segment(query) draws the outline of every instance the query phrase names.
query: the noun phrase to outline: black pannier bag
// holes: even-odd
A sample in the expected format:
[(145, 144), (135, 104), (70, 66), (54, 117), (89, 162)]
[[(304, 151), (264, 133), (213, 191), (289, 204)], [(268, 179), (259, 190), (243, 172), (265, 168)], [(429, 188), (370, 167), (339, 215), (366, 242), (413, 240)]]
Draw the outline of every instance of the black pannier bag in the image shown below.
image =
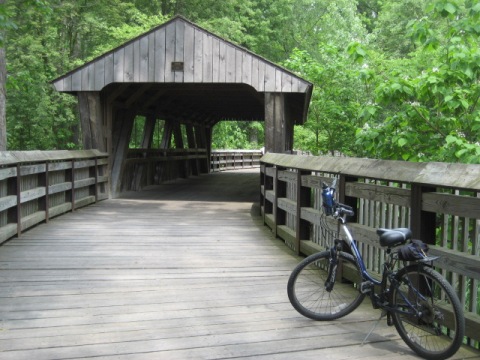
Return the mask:
[(407, 244), (403, 246), (398, 249), (398, 259), (406, 261), (414, 261), (423, 259), (427, 257), (428, 245), (420, 240), (412, 240), (411, 243)]

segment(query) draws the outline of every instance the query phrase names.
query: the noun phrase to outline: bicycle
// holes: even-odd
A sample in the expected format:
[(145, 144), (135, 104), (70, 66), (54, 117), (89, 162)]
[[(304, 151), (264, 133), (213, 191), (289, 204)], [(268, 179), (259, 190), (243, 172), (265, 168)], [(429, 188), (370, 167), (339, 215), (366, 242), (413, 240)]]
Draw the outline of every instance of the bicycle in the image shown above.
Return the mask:
[(333, 241), (333, 246), (307, 257), (294, 268), (288, 281), (287, 290), (290, 302), (299, 313), (311, 319), (321, 321), (338, 319), (349, 314), (357, 308), (368, 295), (374, 308), (382, 310), (382, 314), (364, 341), (365, 342), (379, 321), (386, 316), (388, 326), (394, 325), (400, 336), (411, 349), (423, 358), (439, 360), (447, 358), (455, 354), (463, 342), (465, 322), (461, 304), (452, 286), (432, 266), (433, 261), (439, 258), (427, 255), (428, 247), (420, 241), (412, 239), (412, 231), (406, 228), (388, 229), (377, 229), (380, 247), (385, 248), (385, 260), (380, 280), (369, 274), (356, 243), (347, 225), (347, 217), (354, 216), (353, 207), (334, 201), (336, 179), (330, 187), (323, 183), (322, 196), (322, 205), (325, 216), (330, 216), (337, 220), (337, 235), (344, 234)]

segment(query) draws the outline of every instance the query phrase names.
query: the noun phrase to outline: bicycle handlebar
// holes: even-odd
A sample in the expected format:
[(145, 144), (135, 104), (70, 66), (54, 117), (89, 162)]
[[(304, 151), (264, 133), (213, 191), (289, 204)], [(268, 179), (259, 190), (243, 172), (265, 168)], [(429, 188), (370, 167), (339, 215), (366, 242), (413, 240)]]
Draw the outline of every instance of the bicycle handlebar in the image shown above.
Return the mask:
[(336, 203), (336, 209), (334, 213), (334, 214), (338, 214), (338, 216), (344, 216), (342, 215), (350, 216), (354, 216), (355, 214), (355, 213), (352, 207), (344, 204), (338, 203)]

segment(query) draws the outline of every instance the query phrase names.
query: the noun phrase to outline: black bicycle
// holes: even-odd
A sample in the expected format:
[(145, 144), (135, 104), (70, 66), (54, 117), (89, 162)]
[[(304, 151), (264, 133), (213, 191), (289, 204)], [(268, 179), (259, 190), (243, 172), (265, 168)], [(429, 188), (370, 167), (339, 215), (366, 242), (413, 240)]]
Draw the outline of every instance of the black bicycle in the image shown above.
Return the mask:
[(387, 250), (381, 278), (377, 278), (368, 273), (356, 243), (347, 225), (347, 217), (355, 215), (353, 209), (334, 200), (335, 185), (328, 186), (324, 183), (322, 192), (323, 208), (326, 216), (331, 216), (338, 221), (338, 227), (336, 232), (339, 236), (327, 250), (308, 256), (294, 268), (289, 279), (287, 289), (290, 302), (299, 313), (314, 320), (333, 320), (349, 314), (359, 306), (367, 295), (370, 299), (374, 308), (383, 310), (380, 318), (386, 316), (388, 325), (394, 325), (400, 336), (411, 349), (424, 358), (438, 360), (445, 359), (455, 354), (461, 345), (464, 335), (465, 321), (461, 304), (452, 286), (437, 272), (432, 268), (433, 261), (439, 258), (427, 255), (428, 247), (422, 241), (412, 240), (412, 232), (408, 228), (386, 229), (378, 229), (379, 244)]

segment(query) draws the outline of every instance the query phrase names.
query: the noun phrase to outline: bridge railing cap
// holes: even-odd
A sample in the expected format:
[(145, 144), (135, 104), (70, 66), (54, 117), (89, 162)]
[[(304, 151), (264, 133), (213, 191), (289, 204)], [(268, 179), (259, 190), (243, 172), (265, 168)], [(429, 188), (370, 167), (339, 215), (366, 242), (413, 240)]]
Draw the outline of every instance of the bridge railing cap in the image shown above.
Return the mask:
[(347, 176), (367, 178), (398, 182), (411, 183), (462, 189), (480, 190), (480, 165), (471, 164), (433, 162), (418, 163), (402, 161), (368, 159), (360, 158), (294, 155), (274, 153), (267, 153), (259, 161), (283, 167), (347, 175)]

